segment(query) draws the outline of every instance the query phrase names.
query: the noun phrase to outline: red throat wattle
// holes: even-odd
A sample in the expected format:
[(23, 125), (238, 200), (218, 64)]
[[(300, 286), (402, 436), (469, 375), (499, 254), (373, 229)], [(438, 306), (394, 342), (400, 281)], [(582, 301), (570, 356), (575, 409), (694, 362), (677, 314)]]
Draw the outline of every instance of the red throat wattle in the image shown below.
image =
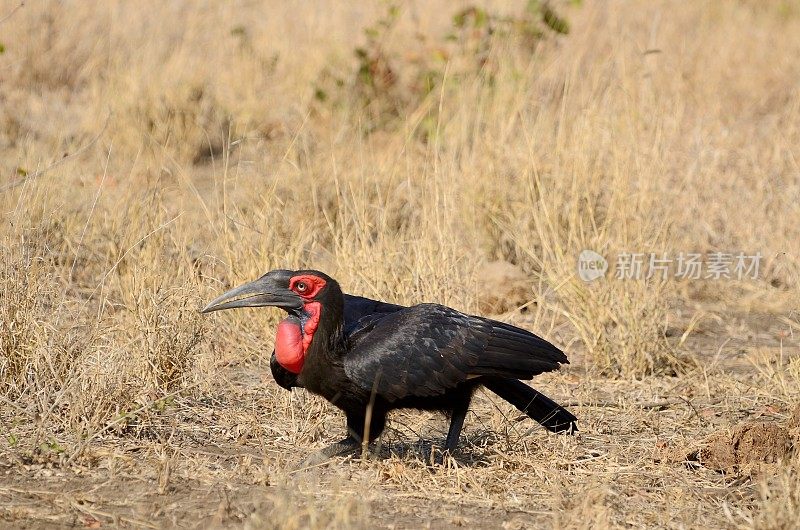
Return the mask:
[(278, 326), (275, 343), (275, 352), (278, 363), (291, 373), (298, 374), (302, 370), (306, 354), (319, 323), (320, 311), (320, 302), (308, 302), (303, 307), (309, 316), (302, 325), (296, 318), (288, 318), (281, 321)]

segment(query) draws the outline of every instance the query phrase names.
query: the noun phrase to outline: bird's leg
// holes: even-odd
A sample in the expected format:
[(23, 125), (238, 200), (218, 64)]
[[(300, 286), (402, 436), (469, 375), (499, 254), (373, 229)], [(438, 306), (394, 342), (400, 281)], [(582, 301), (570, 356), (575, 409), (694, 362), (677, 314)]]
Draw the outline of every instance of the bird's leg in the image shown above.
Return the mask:
[(347, 455), (348, 453), (352, 453), (362, 447), (363, 434), (367, 423), (369, 423), (369, 433), (368, 442), (372, 442), (380, 435), (384, 428), (385, 424), (385, 413), (373, 411), (369, 422), (366, 421), (367, 417), (366, 413), (347, 413), (347, 420), (348, 436), (343, 439), (328, 446), (323, 449), (312, 454), (301, 463), (299, 467), (302, 468), (312, 467), (323, 463), (334, 457)]
[(371, 409), (363, 413), (347, 413), (347, 422), (348, 436), (344, 439), (329, 446), (324, 451), (329, 452), (331, 457), (345, 454), (362, 446), (364, 439), (364, 432), (369, 428), (369, 435), (366, 439), (367, 443), (371, 443), (377, 439), (384, 429), (386, 418), (385, 413)]
[(460, 435), (471, 400), (471, 395), (467, 395), (464, 399), (457, 403), (452, 412), (450, 425), (444, 448), (446, 453), (453, 453), (457, 447)]
[[(358, 441), (359, 444), (363, 446), (365, 441), (370, 443), (376, 440), (384, 430), (386, 417), (384, 413), (371, 407), (362, 413), (348, 413), (347, 418), (347, 424), (349, 435)], [(367, 429), (369, 434), (366, 435)]]

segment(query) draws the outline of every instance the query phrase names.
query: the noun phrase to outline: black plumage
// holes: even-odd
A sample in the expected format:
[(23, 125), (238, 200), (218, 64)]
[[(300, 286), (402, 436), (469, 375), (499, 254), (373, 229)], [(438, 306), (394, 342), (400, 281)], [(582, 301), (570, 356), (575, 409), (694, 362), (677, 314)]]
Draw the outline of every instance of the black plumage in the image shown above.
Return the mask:
[(273, 271), (256, 281), (226, 293), (211, 303), (204, 311), (249, 306), (275, 305), (284, 308), (296, 322), (307, 322), (318, 314), (316, 329), (299, 327), (297, 338), (311, 338), (303, 354), (302, 369), (295, 373), (283, 366), (274, 352), (271, 359), (271, 369), (276, 382), (284, 388), (301, 387), (322, 396), (346, 413), (349, 436), (326, 451), (329, 455), (352, 449), (364, 439), (374, 440), (383, 430), (387, 413), (400, 407), (443, 411), (451, 415), (451, 424), (445, 446), (446, 450), (454, 450), (474, 390), (481, 384), (553, 432), (571, 432), (576, 430), (576, 418), (567, 410), (521, 381), (541, 373), (555, 370), (568, 361), (563, 352), (547, 341), (523, 329), (494, 320), (465, 314), (439, 304), (423, 304), (406, 307), (342, 293), (337, 282), (319, 271), (280, 271)]

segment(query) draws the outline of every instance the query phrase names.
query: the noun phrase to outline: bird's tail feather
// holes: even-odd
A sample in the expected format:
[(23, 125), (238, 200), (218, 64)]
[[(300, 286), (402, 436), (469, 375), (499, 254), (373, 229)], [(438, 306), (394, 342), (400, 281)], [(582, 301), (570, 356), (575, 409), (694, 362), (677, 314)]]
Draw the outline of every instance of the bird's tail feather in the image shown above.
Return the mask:
[(483, 381), (484, 386), (513, 405), (522, 412), (538, 422), (551, 432), (566, 432), (571, 434), (577, 430), (577, 419), (574, 415), (551, 399), (521, 381), (513, 379), (487, 378)]

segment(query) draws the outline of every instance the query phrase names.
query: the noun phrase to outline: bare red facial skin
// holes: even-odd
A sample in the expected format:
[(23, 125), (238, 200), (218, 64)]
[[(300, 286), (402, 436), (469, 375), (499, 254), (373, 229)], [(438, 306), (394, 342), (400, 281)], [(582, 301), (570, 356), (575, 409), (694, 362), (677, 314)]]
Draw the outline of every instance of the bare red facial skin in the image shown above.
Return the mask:
[(309, 318), (305, 323), (303, 327), (304, 335), (302, 340), (303, 344), (303, 352), (305, 353), (310, 345), (314, 334), (319, 324), (321, 310), (321, 306), (320, 302), (311, 302), (304, 304), (305, 311), (309, 314)]
[(278, 326), (275, 343), (275, 349), (276, 359), (280, 365), (290, 372), (297, 374), (301, 371), (304, 363), (305, 352), (303, 345), (303, 339), (299, 324), (296, 320), (290, 319), (283, 319)]
[[(303, 328), (301, 333), (300, 324), (296, 318), (287, 318), (279, 323), (276, 336), (275, 347), (276, 359), (280, 365), (290, 372), (296, 374), (300, 373), (304, 364), (306, 354), (319, 323), (321, 308), (320, 302), (305, 302), (304, 307), (308, 317), (303, 324)], [(323, 284), (314, 290), (318, 293), (325, 281), (320, 279)]]

